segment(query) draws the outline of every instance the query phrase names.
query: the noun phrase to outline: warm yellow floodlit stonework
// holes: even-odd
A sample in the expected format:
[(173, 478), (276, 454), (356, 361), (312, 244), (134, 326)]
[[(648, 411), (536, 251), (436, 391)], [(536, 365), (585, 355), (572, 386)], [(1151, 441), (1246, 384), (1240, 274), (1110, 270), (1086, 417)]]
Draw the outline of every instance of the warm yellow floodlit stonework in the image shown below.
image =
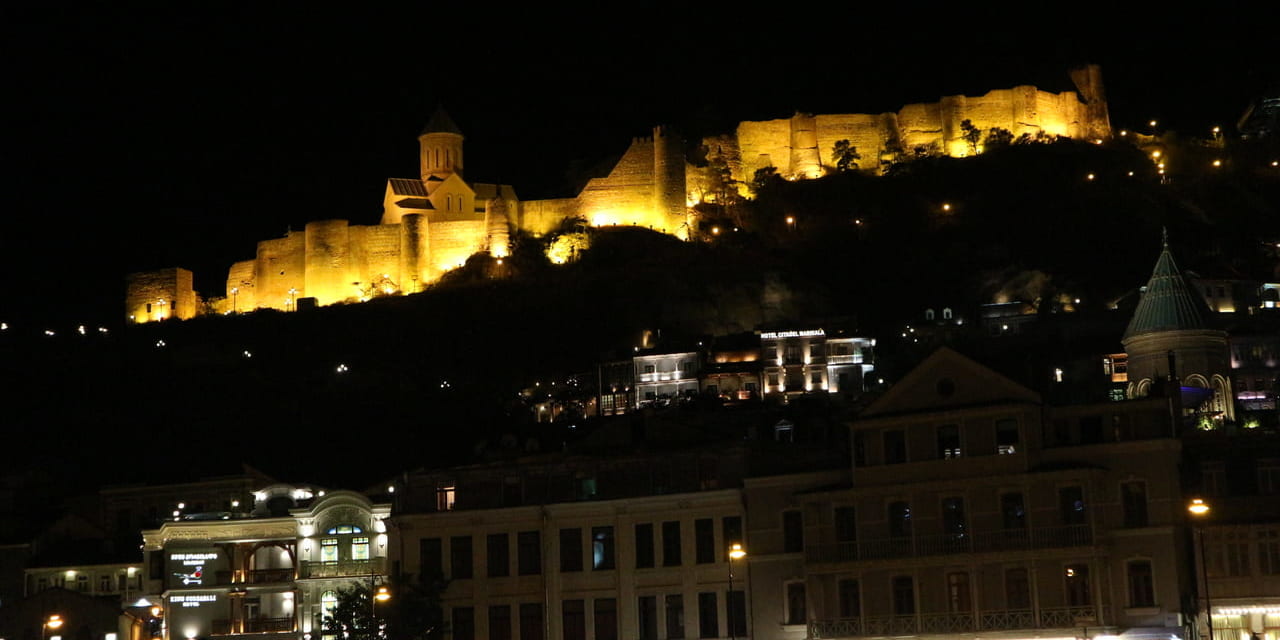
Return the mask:
[[(282, 237), (259, 241), (254, 254), (230, 266), (223, 291), (204, 306), (193, 291), (190, 271), (167, 269), (130, 275), (126, 302), (128, 321), (137, 323), (191, 317), (201, 312), (231, 313), (263, 309), (296, 310), (301, 306), (363, 301), (377, 295), (416, 293), (481, 251), (500, 259), (510, 254), (513, 232), (545, 235), (574, 218), (593, 226), (638, 226), (689, 240), (696, 229), (691, 206), (716, 199), (710, 168), (687, 163), (685, 142), (673, 132), (657, 126), (650, 137), (635, 138), (608, 175), (591, 179), (576, 197), (522, 202), (511, 185), (469, 182), (464, 175), (464, 136), (446, 113), (437, 109), (419, 137), (419, 177), (387, 179), (379, 223), (356, 225), (345, 219), (316, 220)], [(905, 105), (897, 113), (797, 115), (783, 119), (741, 122), (734, 132), (701, 140), (709, 163), (725, 168), (742, 189), (758, 169), (771, 166), (788, 179), (817, 179), (832, 169), (835, 142), (848, 139), (862, 155), (861, 168), (877, 171), (890, 150), (922, 147), (959, 157), (973, 152), (961, 135), (965, 119), (984, 132), (997, 127), (1016, 135), (1040, 133), (1090, 139), (1110, 137), (1110, 126), (1098, 67), (1087, 67), (1071, 72), (1078, 92), (1048, 93), (1030, 85), (991, 91), (981, 96), (947, 96), (934, 103)], [(585, 236), (578, 234), (551, 249), (553, 261), (568, 261), (585, 247)]]

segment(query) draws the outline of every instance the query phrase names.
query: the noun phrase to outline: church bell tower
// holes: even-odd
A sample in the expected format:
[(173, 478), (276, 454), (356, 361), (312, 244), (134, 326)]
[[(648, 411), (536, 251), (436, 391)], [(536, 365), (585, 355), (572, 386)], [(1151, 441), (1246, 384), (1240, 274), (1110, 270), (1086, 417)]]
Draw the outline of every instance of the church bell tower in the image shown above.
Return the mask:
[(420, 173), (424, 184), (433, 179), (437, 181), (442, 180), (454, 174), (463, 177), (463, 146), (464, 136), (442, 107), (437, 108), (419, 136), (420, 152)]

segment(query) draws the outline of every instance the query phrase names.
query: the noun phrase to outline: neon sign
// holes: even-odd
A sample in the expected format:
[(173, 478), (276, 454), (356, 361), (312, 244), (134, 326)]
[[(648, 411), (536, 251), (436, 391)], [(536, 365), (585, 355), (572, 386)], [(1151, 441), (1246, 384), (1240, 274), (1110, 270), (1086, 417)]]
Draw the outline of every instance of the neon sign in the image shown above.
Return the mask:
[(822, 329), (815, 329), (813, 330), (787, 331), (771, 332), (762, 332), (759, 336), (763, 339), (776, 339), (785, 338), (808, 337), (814, 337), (825, 336), (825, 331)]

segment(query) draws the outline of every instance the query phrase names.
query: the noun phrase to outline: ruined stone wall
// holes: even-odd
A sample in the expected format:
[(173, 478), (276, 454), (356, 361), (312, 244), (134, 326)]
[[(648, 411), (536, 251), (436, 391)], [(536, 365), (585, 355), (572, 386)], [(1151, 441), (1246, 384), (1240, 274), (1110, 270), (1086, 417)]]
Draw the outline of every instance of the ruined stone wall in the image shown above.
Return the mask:
[[(257, 307), (257, 299), (255, 281), (255, 260), (245, 260), (234, 263), (229, 270), (226, 285), (226, 300), (225, 309), (219, 308), (220, 312), (231, 311), (239, 312), (251, 310)], [(231, 289), (238, 289), (237, 293), (233, 294)]]
[(298, 289), (298, 296), (306, 296), (305, 277), (305, 241), (303, 232), (291, 231), (286, 237), (258, 242), (254, 284), (257, 308), (271, 308), (283, 310), (287, 308), (291, 289)]
[(140, 323), (164, 320), (169, 318), (188, 319), (198, 314), (200, 301), (193, 288), (193, 275), (191, 271), (181, 268), (167, 268), (158, 270), (134, 273), (126, 277), (126, 319), (132, 323)]
[(407, 290), (407, 284), (401, 281), (406, 279), (407, 275), (401, 273), (401, 237), (402, 225), (359, 225), (350, 227), (351, 281), (338, 283), (338, 288), (346, 298), (357, 297), (357, 292), (352, 282), (368, 283), (381, 280), (384, 275), (403, 290)]
[(580, 212), (593, 226), (628, 225), (658, 228), (666, 228), (665, 222), (658, 213), (653, 210), (654, 186), (654, 148), (652, 139), (642, 138), (635, 140), (607, 177), (591, 179), (577, 198)]
[(431, 272), (429, 276), (430, 280), (438, 279), (443, 272), (460, 266), (483, 246), (486, 236), (484, 219), (472, 216), (467, 218), (432, 220), (429, 225), (430, 266)]

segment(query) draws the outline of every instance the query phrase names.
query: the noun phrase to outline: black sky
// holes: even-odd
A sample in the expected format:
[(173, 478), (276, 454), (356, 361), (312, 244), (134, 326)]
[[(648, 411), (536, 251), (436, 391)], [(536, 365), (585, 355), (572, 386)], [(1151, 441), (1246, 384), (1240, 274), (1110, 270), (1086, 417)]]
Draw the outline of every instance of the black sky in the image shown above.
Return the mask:
[(1244, 7), (1221, 3), (1185, 18), (1154, 11), (1126, 15), (989, 13), (950, 3), (934, 18), (877, 12), (860, 3), (835, 12), (775, 3), (748, 17), (698, 9), (639, 4), (547, 13), (542, 6), (449, 8), (321, 7), (270, 3), (148, 7), (99, 4), (3, 8), (6, 144), (0, 253), (9, 285), (0, 296), (0, 320), (51, 323), (115, 321), (121, 313), (124, 273), (178, 265), (197, 271), (197, 287), (213, 294), (231, 261), (252, 257), (255, 243), (317, 219), (342, 218), (365, 224), (377, 222), (385, 178), (416, 176), (416, 136), (435, 105), (443, 103), (467, 135), (467, 174), (472, 180), (511, 182), (523, 198), (572, 195), (570, 174), (605, 161), (655, 124), (668, 122), (689, 133), (710, 133), (741, 120), (786, 117), (798, 109), (817, 113), (889, 111), (906, 103), (1029, 83), (1056, 90), (1068, 88), (1067, 67), (1087, 61), (1102, 64), (1115, 126), (1133, 126), (1152, 118), (1187, 132), (1235, 121), (1250, 99), (1275, 82), (1275, 38), (1265, 17), (1243, 14)]

